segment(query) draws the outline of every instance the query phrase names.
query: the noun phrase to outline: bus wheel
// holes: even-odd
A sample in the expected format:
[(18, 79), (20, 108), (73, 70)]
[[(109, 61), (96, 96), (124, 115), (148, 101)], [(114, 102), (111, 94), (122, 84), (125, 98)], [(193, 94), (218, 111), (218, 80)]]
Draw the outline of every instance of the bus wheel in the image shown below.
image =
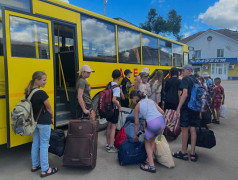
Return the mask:
[(98, 98), (99, 94), (97, 94), (92, 100), (92, 109), (95, 111), (96, 115), (96, 120), (99, 121), (99, 131), (106, 129), (108, 122), (107, 124), (106, 118), (102, 118), (102, 120), (99, 115), (98, 108), (97, 109), (98, 105)]

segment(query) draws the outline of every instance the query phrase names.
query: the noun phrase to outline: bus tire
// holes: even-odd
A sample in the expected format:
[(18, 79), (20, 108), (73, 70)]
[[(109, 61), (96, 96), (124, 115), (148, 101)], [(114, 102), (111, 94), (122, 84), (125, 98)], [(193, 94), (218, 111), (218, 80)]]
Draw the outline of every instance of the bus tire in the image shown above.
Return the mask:
[(99, 94), (98, 94), (94, 96), (92, 100), (92, 109), (95, 111), (96, 115), (96, 120), (99, 121), (99, 131), (101, 131), (105, 129), (106, 129), (108, 123), (105, 118), (103, 118), (101, 119), (99, 115), (98, 108), (97, 109), (98, 105), (98, 98)]

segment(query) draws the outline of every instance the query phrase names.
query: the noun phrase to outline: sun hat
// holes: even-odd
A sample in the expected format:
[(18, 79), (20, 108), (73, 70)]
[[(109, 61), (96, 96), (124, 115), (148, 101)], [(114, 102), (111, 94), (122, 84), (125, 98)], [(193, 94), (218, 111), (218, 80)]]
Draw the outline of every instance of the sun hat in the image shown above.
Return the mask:
[(149, 76), (149, 69), (147, 68), (143, 68), (141, 72), (139, 73), (147, 73)]
[(210, 76), (208, 72), (204, 72), (203, 75), (203, 77), (209, 77)]
[(81, 71), (81, 73), (85, 71), (86, 72), (96, 72), (90, 68), (91, 67), (87, 65), (83, 65), (81, 68), (80, 73)]

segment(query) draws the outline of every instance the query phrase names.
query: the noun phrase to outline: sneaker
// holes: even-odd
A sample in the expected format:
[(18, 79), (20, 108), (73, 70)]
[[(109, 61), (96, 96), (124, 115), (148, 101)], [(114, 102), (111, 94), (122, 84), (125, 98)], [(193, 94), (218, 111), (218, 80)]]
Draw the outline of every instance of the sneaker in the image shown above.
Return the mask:
[(110, 148), (108, 144), (106, 144), (105, 148), (107, 149), (105, 150), (110, 150)]
[(112, 148), (111, 146), (109, 150), (107, 150), (107, 152), (112, 153), (117, 153), (118, 151), (113, 145)]

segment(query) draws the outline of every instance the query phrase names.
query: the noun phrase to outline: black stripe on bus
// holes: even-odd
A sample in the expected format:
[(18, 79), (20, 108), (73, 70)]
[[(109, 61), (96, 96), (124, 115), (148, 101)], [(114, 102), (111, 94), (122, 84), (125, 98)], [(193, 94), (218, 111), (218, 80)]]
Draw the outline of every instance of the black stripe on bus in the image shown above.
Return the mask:
[(98, 87), (91, 87), (91, 89), (99, 89), (106, 88), (106, 86), (102, 86)]
[(7, 97), (5, 95), (1, 95), (0, 98), (1, 99), (5, 99)]

